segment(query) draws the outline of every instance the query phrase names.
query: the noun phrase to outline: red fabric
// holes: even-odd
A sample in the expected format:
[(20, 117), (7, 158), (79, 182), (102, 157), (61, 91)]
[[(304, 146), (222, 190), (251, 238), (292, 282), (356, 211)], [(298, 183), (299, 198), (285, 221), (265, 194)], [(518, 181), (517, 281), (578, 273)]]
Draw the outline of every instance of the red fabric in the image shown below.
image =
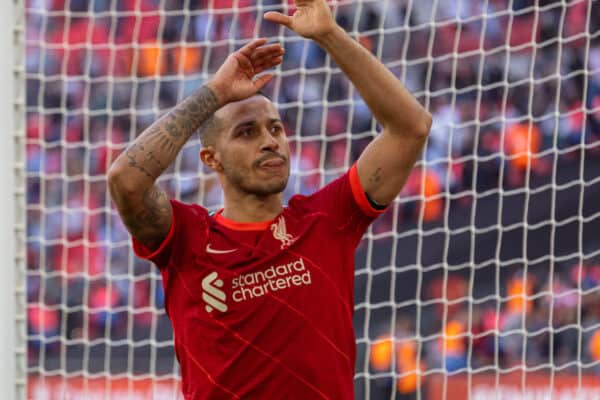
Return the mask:
[(183, 392), (186, 399), (321, 399), (354, 400), (353, 383), (355, 356), (355, 340), (352, 321), (353, 307), (354, 250), (373, 218), (365, 213), (354, 197), (350, 181), (351, 173), (347, 173), (311, 196), (294, 196), (281, 214), (262, 229), (240, 230), (240, 222), (232, 229), (222, 224), (199, 205), (188, 205), (172, 200), (173, 222), (169, 236), (157, 251), (150, 251), (134, 240), (135, 250), (139, 256), (150, 259), (159, 267), (162, 274), (166, 300), (166, 310), (172, 322), (176, 353), (181, 366)]

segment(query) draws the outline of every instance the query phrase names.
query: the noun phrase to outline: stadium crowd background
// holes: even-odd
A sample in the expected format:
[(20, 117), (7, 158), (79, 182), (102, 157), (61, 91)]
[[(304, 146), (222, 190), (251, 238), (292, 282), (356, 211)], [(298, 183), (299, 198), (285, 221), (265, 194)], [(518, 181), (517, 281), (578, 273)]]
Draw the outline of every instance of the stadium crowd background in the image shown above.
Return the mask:
[[(125, 145), (158, 116), (203, 82), (202, 70), (213, 72), (232, 49), (230, 39), (285, 35), (286, 54), (279, 81), (268, 88), (269, 94), (279, 103), (292, 146), (294, 175), (286, 193), (311, 193), (355, 160), (376, 127), (369, 113), (338, 70), (328, 76), (326, 56), (316, 45), (291, 38), (288, 34), (260, 21), (252, 1), (239, 0), (240, 14), (230, 14), (231, 1), (214, 0), (210, 11), (205, 0), (165, 0), (162, 12), (156, 0), (89, 1), (27, 0), (27, 243), (28, 353), (31, 368), (60, 368), (52, 360), (86, 341), (98, 344), (168, 340), (171, 334), (165, 314), (154, 311), (164, 303), (154, 267), (132, 256), (127, 233), (110, 203), (105, 178), (108, 166)], [(414, 2), (409, 16), (406, 1), (389, 1), (384, 16), (381, 2), (364, 2), (358, 21), (356, 6), (341, 6), (336, 17), (347, 30), (357, 29), (362, 44), (379, 55), (434, 114), (434, 125), (424, 157), (427, 162), (410, 177), (400, 199), (399, 226), (421, 217), (426, 224), (441, 220), (448, 194), (523, 186), (530, 176), (552, 176), (555, 155), (565, 162), (579, 163), (582, 143), (589, 145), (589, 157), (600, 157), (600, 105), (600, 4), (592, 1), (589, 31), (585, 31), (588, 2), (539, 1), (537, 17), (531, 7), (534, 1), (514, 0), (510, 10), (506, 0), (478, 1), (440, 1), (431, 28), (430, 1)], [(555, 276), (539, 275), (524, 278), (518, 273), (502, 282), (502, 297), (513, 296), (500, 307), (475, 308), (470, 331), (475, 335), (469, 367), (492, 365), (497, 351), (502, 365), (541, 365), (552, 359), (555, 365), (600, 361), (600, 330), (585, 329), (600, 325), (600, 321), (600, 260), (590, 259), (581, 264), (566, 263), (555, 270)], [(217, 181), (198, 165), (198, 142), (195, 138), (183, 153), (162, 183), (171, 194), (191, 203), (201, 197), (212, 210), (221, 203)], [(465, 306), (447, 309), (446, 342), (429, 342), (423, 356), (427, 367), (444, 365), (449, 372), (467, 366)], [(458, 278), (447, 281), (447, 299), (468, 297), (468, 281)], [(393, 214), (388, 212), (372, 227), (375, 233), (391, 230)], [(414, 336), (411, 320), (402, 319), (397, 331), (400, 336)], [(578, 340), (575, 322), (581, 320), (585, 332), (582, 350), (570, 344)], [(442, 297), (442, 280), (426, 288), (430, 296)], [(578, 317), (578, 287), (587, 291)], [(553, 313), (553, 338), (546, 330), (550, 309)], [(522, 297), (542, 290), (548, 294), (532, 300)], [(373, 368), (391, 368), (382, 360), (373, 360)], [(457, 197), (461, 206), (469, 207), (469, 196)], [(502, 336), (496, 351), (497, 332), (505, 332), (516, 331)], [(263, 7), (281, 2), (262, 0)], [(565, 26), (556, 23), (565, 12)], [(586, 87), (583, 71), (590, 70)], [(588, 54), (585, 43), (591, 37)]]

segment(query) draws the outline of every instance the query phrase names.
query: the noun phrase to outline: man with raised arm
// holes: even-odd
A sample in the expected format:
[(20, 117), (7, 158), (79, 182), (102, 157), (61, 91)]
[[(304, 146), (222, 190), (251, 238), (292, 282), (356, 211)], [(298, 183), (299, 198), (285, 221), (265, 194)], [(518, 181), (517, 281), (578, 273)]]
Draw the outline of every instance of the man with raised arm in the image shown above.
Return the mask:
[[(181, 368), (183, 393), (186, 399), (354, 399), (355, 340), (352, 326), (354, 251), (366, 228), (398, 194), (421, 150), (431, 125), (431, 116), (376, 58), (349, 37), (335, 22), (325, 0), (297, 1), (293, 17), (270, 11), (263, 16), (317, 42), (332, 57), (356, 87), (382, 128), (382, 132), (371, 142), (348, 172), (310, 196), (294, 196), (285, 207), (281, 197), (289, 176), (289, 146), (278, 111), (271, 101), (257, 92), (272, 79), (270, 74), (256, 75), (281, 63), (284, 52), (280, 45), (257, 39), (230, 55), (211, 80), (144, 131), (116, 160), (108, 173), (111, 196), (132, 237), (136, 254), (154, 262), (161, 271), (166, 297), (166, 310), (173, 325), (175, 349)], [(201, 161), (217, 173), (225, 197), (224, 208), (211, 216), (203, 207), (170, 200), (154, 182), (170, 164), (191, 135), (199, 129), (202, 138)]]

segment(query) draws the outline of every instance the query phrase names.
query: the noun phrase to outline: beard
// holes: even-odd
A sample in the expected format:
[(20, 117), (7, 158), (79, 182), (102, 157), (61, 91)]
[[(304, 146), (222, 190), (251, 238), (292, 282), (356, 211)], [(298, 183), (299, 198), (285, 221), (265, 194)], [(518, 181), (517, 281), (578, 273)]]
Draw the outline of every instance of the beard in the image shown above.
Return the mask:
[(228, 182), (238, 190), (244, 193), (254, 195), (258, 197), (265, 197), (283, 192), (287, 185), (289, 177), (289, 163), (287, 166), (287, 170), (285, 176), (274, 176), (267, 180), (255, 179), (254, 180), (248, 178), (251, 176), (251, 172), (244, 168), (227, 163), (223, 163), (223, 172)]

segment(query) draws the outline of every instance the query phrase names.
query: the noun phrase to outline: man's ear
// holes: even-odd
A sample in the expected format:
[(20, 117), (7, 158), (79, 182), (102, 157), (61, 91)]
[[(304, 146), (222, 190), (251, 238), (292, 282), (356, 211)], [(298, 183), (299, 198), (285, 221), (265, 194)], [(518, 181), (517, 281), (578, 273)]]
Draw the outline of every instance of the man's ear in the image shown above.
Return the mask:
[(208, 146), (206, 147), (202, 147), (199, 154), (200, 160), (208, 167), (217, 172), (222, 172), (222, 166), (219, 160), (218, 154), (217, 153), (213, 146)]

